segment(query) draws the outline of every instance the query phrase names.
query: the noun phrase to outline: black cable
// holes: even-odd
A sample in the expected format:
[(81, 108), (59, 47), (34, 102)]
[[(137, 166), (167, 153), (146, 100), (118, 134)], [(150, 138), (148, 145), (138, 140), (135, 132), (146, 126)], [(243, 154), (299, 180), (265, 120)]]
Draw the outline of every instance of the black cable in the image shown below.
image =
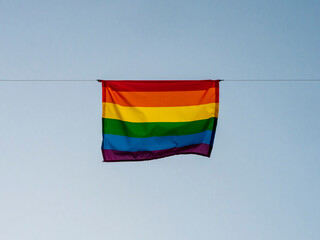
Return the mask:
[(3, 79), (3, 80), (0, 79), (1, 82), (76, 82), (91, 81), (97, 81), (95, 80), (33, 80), (29, 79), (21, 80), (7, 80)]
[[(220, 81), (231, 82), (320, 82), (320, 79), (220, 79)], [(49, 80), (37, 80), (27, 79), (23, 80), (21, 79), (19, 80), (15, 79), (17, 80), (11, 79), (13, 80), (5, 79), (0, 79), (0, 82), (95, 82), (100, 80), (92, 80), (86, 79), (88, 80), (82, 80), (78, 79), (78, 80), (75, 79), (61, 80), (56, 79), (58, 80), (53, 79)]]

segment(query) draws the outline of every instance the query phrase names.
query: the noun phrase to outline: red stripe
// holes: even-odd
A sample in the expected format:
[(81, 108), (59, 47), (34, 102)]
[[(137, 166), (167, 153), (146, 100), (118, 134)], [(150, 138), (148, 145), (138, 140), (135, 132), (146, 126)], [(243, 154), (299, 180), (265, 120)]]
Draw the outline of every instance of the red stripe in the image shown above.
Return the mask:
[(142, 92), (147, 91), (145, 92), (160, 91), (185, 91), (200, 90), (204, 90), (208, 89), (212, 87), (219, 87), (219, 80), (137, 80), (139, 81), (133, 80), (125, 80), (117, 81), (105, 80), (101, 80), (102, 83), (102, 87), (109, 87), (115, 91), (125, 91)]

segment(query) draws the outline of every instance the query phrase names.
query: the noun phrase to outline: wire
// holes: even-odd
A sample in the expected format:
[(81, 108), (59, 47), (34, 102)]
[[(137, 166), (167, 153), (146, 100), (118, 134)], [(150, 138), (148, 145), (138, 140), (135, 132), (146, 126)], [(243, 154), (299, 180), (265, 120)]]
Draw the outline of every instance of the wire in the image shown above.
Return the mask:
[(0, 79), (1, 82), (77, 82), (92, 81), (98, 81), (96, 80), (33, 80), (29, 79), (21, 80), (10, 80), (4, 79), (2, 80)]
[[(226, 82), (320, 82), (320, 79), (218, 79), (218, 80)], [(25, 80), (19, 79), (20, 80), (16, 79), (17, 80), (11, 79), (13, 80), (5, 79), (0, 79), (0, 82), (95, 82), (100, 80), (101, 79), (96, 80), (92, 80), (86, 79), (88, 80), (83, 80), (77, 79), (79, 80), (74, 79), (62, 80), (55, 79), (47, 80), (41, 80), (23, 79)]]

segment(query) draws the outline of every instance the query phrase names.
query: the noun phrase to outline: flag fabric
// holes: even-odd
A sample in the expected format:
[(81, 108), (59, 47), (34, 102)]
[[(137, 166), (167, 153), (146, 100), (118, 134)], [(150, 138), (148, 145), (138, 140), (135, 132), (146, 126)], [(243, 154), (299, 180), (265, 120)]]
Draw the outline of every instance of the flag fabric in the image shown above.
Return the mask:
[(219, 106), (219, 80), (159, 80), (145, 81), (123, 80), (119, 81), (113, 80), (99, 80), (102, 84), (102, 103), (103, 107), (102, 116), (102, 126), (103, 132), (102, 153), (105, 162), (150, 160), (178, 154), (196, 154), (210, 157), (214, 139), (218, 116)]

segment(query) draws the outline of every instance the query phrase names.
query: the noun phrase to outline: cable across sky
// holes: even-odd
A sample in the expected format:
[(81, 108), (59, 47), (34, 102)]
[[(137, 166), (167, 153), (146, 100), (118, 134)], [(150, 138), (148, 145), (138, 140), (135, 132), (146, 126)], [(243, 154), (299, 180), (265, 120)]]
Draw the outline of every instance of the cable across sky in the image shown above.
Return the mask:
[[(216, 79), (226, 82), (320, 82), (320, 79)], [(99, 79), (72, 79), (10, 79), (0, 79), (0, 82), (95, 82), (101, 80)], [(125, 79), (128, 80), (137, 80), (135, 79)], [(116, 81), (118, 81), (125, 80), (123, 79), (119, 80)], [(155, 81), (160, 79), (152, 79), (155, 80)], [(115, 80), (117, 79), (113, 79), (111, 80)], [(143, 80), (145, 79), (140, 79)], [(197, 79), (192, 79), (195, 80)]]

